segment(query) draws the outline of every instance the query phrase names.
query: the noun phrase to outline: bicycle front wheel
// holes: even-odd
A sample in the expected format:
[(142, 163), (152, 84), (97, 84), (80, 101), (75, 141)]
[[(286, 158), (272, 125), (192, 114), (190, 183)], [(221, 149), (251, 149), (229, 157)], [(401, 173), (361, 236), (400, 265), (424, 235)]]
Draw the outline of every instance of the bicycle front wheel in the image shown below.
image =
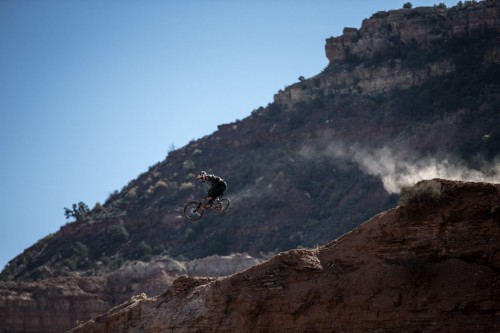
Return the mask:
[(186, 218), (191, 221), (198, 221), (203, 216), (204, 210), (201, 203), (197, 201), (191, 201), (184, 206), (183, 213)]
[(214, 205), (213, 209), (214, 213), (214, 214), (219, 215), (226, 211), (228, 207), (230, 202), (228, 198), (221, 198), (218, 203)]

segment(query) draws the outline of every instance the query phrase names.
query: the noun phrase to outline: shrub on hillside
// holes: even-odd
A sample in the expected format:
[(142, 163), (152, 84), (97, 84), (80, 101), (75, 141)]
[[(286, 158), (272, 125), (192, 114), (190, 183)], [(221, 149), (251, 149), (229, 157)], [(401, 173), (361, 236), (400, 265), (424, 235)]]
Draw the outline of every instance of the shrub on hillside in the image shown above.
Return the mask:
[(442, 191), (441, 184), (435, 181), (422, 181), (412, 186), (404, 186), (401, 188), (399, 204), (403, 205), (407, 205), (420, 207), (427, 206), (436, 205), (444, 202), (449, 199), (448, 195)]
[(133, 254), (133, 258), (136, 259), (140, 260), (147, 261), (151, 260), (152, 256), (152, 249), (150, 245), (149, 245), (144, 241), (140, 241), (135, 248), (135, 250)]
[(72, 205), (72, 209), (64, 208), (65, 214), (66, 219), (74, 218), (78, 221), (82, 221), (90, 211), (87, 205), (84, 203), (80, 201), (78, 204), (74, 204)]
[(128, 240), (129, 236), (129, 234), (122, 221), (119, 224), (113, 225), (109, 228), (109, 234), (111, 239), (113, 243), (122, 243)]
[(103, 213), (107, 210), (105, 208), (101, 203), (97, 202), (96, 203), (93, 209), (91, 210), (95, 213)]
[(183, 170), (188, 172), (193, 170), (195, 169), (195, 165), (194, 161), (190, 160), (185, 160), (183, 163)]

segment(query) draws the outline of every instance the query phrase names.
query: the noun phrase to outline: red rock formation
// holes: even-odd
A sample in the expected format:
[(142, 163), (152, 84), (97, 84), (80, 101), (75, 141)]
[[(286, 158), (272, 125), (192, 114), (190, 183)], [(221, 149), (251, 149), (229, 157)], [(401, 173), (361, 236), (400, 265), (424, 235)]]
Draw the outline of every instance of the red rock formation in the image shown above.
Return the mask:
[[(86, 320), (137, 294), (157, 295), (167, 289), (176, 277), (183, 275), (211, 276), (226, 271), (218, 262), (194, 260), (178, 272), (130, 262), (123, 270), (112, 272), (121, 262), (137, 259), (143, 239), (154, 250), (155, 260), (165, 254), (199, 259), (215, 253), (248, 252), (254, 256), (270, 251), (328, 243), (376, 213), (393, 206), (396, 198), (385, 191), (377, 176), (363, 174), (350, 155), (340, 159), (330, 155), (330, 149), (346, 142), (364, 152), (392, 148), (405, 165), (427, 155), (440, 160), (453, 154), (470, 158), (465, 162), (474, 164), (479, 153), (493, 161), (498, 154), (498, 101), (500, 97), (497, 77), (500, 60), (500, 2), (490, 0), (448, 9), (424, 8), (376, 13), (358, 29), (346, 28), (342, 37), (327, 39), (326, 51), (331, 64), (320, 75), (298, 82), (275, 95), (275, 103), (259, 108), (242, 121), (219, 126), (216, 132), (168, 154), (168, 158), (139, 176), (83, 220), (70, 223), (32, 246), (11, 261), (0, 277), (0, 300), (0, 332), (59, 332), (69, 328), (78, 320)], [(475, 232), (467, 222), (460, 231), (454, 221), (476, 213), (476, 201), (449, 216), (450, 207), (417, 221), (426, 211), (404, 206), (380, 216), (327, 248), (288, 252), (249, 272), (250, 281), (240, 274), (224, 280), (184, 278), (160, 298), (139, 298), (113, 312), (114, 319), (124, 321), (119, 312), (160, 301), (167, 321), (157, 323), (161, 328), (180, 321), (182, 329), (218, 325), (223, 332), (236, 324), (264, 330), (278, 326), (293, 331), (295, 323), (321, 329), (329, 326), (346, 330), (357, 325), (375, 330), (370, 324), (386, 327), (449, 327), (449, 316), (473, 315), (485, 316), (485, 323), (492, 323), (499, 290), (493, 272), (499, 268), (495, 245), (484, 249), (480, 238), (474, 239), (481, 251), (456, 258), (453, 251), (462, 243), (474, 247), (466, 238)], [(194, 195), (191, 171), (203, 165), (211, 165), (218, 173), (229, 176), (231, 208), (222, 219), (189, 224), (179, 215), (179, 204)], [(478, 273), (478, 295), (486, 293), (485, 281), (491, 282), (489, 293), (494, 302), (448, 295), (446, 269), (456, 272), (466, 268)], [(204, 302), (215, 309), (213, 316), (196, 308), (182, 323), (186, 305), (177, 292), (194, 299), (204, 289), (216, 296)], [(494, 265), (487, 264), (487, 276), (475, 269), (484, 264), (476, 257), (485, 255)], [(288, 270), (306, 260), (309, 271)], [(230, 315), (221, 314), (217, 299), (222, 299)], [(371, 224), (376, 224), (373, 239), (365, 235)], [(121, 226), (130, 238), (109, 242), (117, 235), (122, 238)], [(362, 232), (362, 244), (352, 239), (357, 232)], [(372, 280), (369, 287), (359, 284), (366, 277)], [(319, 310), (320, 315), (310, 314), (308, 309)], [(478, 222), (489, 216), (486, 209)], [(103, 316), (97, 323), (112, 320)], [(351, 258), (354, 252), (363, 262)], [(427, 292), (430, 287), (445, 290)], [(178, 304), (178, 315), (172, 310)], [(394, 219), (402, 225), (391, 224)]]
[(454, 9), (452, 10), (440, 9), (436, 7), (420, 7), (413, 9), (403, 9), (377, 13), (368, 19), (364, 20), (360, 29), (350, 28), (345, 28), (342, 36), (327, 38), (325, 48), (327, 57), (331, 63), (343, 60), (350, 56), (354, 56), (364, 59), (370, 59), (386, 52), (397, 43), (408, 45), (414, 42), (421, 47), (429, 49), (437, 46), (436, 42), (446, 42), (452, 37), (474, 36), (488, 30), (499, 32), (500, 28), (499, 22), (500, 18), (499, 4), (495, 1), (483, 1), (475, 6), (471, 6), (465, 10)]
[(126, 332), (411, 332), (499, 332), (500, 326), (500, 185), (433, 180), (421, 183), (423, 188), (437, 189), (436, 195), (431, 196), (428, 192), (414, 193), (400, 206), (378, 215), (326, 246), (308, 250), (293, 250), (282, 253), (262, 264), (226, 278), (180, 278), (162, 295), (152, 298), (141, 295), (72, 330), (73, 333)]
[(78, 275), (45, 279), (34, 282), (0, 282), (0, 332), (4, 333), (19, 332), (56, 333), (63, 332), (73, 327), (79, 322), (85, 321), (102, 313), (128, 299), (133, 295), (142, 294), (151, 296), (158, 295), (171, 286), (174, 280), (180, 276), (196, 275), (200, 276), (220, 276), (240, 271), (263, 261), (246, 255), (236, 254), (229, 256), (213, 256), (186, 262), (180, 262), (171, 259), (157, 260), (148, 263), (139, 261), (131, 262), (111, 273), (100, 276), (82, 276)]
[[(276, 94), (273, 101), (285, 108), (290, 108), (298, 102), (312, 100), (319, 97), (339, 93), (353, 93), (374, 94), (386, 92), (395, 89), (405, 89), (420, 85), (430, 78), (443, 75), (455, 71), (455, 63), (450, 59), (437, 58), (420, 66), (405, 66), (401, 50), (419, 49), (422, 54), (429, 54), (459, 38), (475, 38), (484, 33), (492, 34), (500, 34), (500, 4), (496, 1), (483, 1), (464, 9), (455, 8), (448, 10), (435, 7), (420, 7), (413, 9), (403, 9), (377, 13), (368, 19), (364, 20), (360, 29), (352, 28), (344, 28), (342, 36), (326, 38), (325, 53), (331, 65), (340, 65), (335, 70), (334, 75), (326, 74), (317, 75), (311, 80), (297, 83)], [(495, 47), (484, 61), (499, 62), (500, 47)], [(354, 67), (346, 71), (344, 64), (350, 64)]]

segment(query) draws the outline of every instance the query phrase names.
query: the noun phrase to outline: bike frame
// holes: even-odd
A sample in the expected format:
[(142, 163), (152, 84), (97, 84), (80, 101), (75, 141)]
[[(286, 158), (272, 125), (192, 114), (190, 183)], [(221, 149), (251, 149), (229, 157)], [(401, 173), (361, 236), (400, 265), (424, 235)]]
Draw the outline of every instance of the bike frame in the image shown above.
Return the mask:
[(184, 205), (183, 214), (188, 220), (193, 221), (197, 221), (202, 218), (205, 210), (212, 210), (216, 216), (226, 211), (230, 203), (229, 198), (225, 198), (217, 197), (211, 205), (208, 204), (208, 196), (199, 200), (195, 200), (191, 201)]

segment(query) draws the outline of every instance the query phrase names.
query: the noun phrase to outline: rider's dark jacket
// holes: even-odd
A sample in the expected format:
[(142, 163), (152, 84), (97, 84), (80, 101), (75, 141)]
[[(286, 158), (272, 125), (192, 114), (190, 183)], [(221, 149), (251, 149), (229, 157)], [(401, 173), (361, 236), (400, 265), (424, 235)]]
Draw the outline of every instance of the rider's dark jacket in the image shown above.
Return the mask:
[(223, 195), (224, 191), (226, 190), (227, 186), (226, 182), (220, 177), (210, 174), (211, 175), (207, 175), (207, 181), (209, 181), (211, 185), (211, 187), (208, 192), (208, 196), (209, 195), (215, 198), (219, 196)]

